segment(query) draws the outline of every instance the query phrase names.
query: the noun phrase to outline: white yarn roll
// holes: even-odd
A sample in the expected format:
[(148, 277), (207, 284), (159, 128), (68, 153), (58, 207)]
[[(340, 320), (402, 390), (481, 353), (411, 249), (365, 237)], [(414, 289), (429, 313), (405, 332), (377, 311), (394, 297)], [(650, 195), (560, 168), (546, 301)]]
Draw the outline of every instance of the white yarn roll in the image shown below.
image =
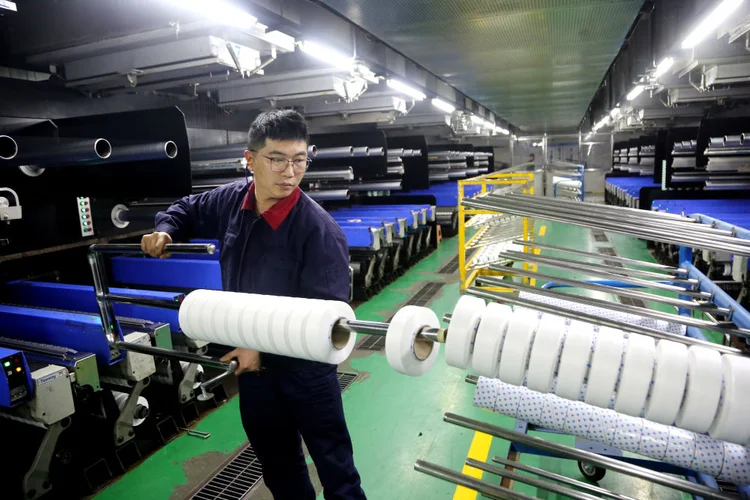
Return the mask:
[(750, 358), (731, 355), (722, 355), (722, 361), (724, 385), (716, 417), (709, 430), (711, 437), (741, 444), (747, 444), (750, 437)]
[(620, 330), (604, 327), (600, 327), (588, 377), (588, 382), (585, 397), (585, 403), (602, 408), (607, 408), (614, 392), (624, 353), (624, 335)]
[(527, 385), (531, 390), (546, 393), (551, 391), (554, 375), (557, 369), (567, 325), (564, 318), (547, 314), (543, 314), (540, 320), (535, 339), (530, 356), (527, 377)]
[(471, 362), (472, 370), (479, 375), (493, 378), (497, 378), (503, 343), (509, 322), (513, 312), (509, 306), (496, 303), (489, 303), (486, 308), (477, 331)]
[(698, 346), (691, 346), (688, 350), (688, 376), (685, 396), (681, 407), (675, 421), (676, 425), (681, 428), (700, 433), (707, 432), (717, 414), (719, 400), (721, 393), (723, 374), (721, 354), (714, 350)]
[(622, 370), (615, 400), (615, 411), (639, 418), (644, 407), (651, 381), (653, 376), (656, 346), (653, 338), (637, 334), (629, 333)]
[(386, 357), (391, 367), (398, 372), (412, 376), (420, 376), (427, 372), (436, 362), (440, 348), (440, 343), (432, 342), (430, 354), (417, 356), (418, 346), (415, 345), (417, 336), (424, 327), (437, 328), (441, 325), (436, 314), (428, 308), (415, 306), (405, 306), (398, 311), (389, 324), (385, 344)]
[(666, 425), (673, 425), (684, 395), (687, 377), (688, 363), (688, 354), (687, 347), (683, 344), (665, 340), (660, 340), (657, 344), (653, 383), (650, 397), (648, 401), (644, 415), (646, 419)]
[(568, 330), (563, 347), (558, 371), (557, 384), (555, 390), (557, 396), (575, 401), (579, 399), (591, 356), (591, 350), (594, 337), (594, 331), (592, 325), (580, 322), (572, 322)]
[(498, 378), (502, 381), (516, 385), (522, 385), (525, 376), (529, 358), (535, 335), (540, 320), (538, 311), (518, 308), (514, 310), (509, 324), (503, 345), (498, 374)]
[(484, 300), (463, 294), (455, 306), (447, 333), (446, 346), (446, 363), (451, 366), (462, 369), (468, 368), (471, 358), (474, 340), (479, 325), (486, 307)]
[(336, 301), (327, 301), (204, 290), (197, 290), (187, 295), (180, 308), (179, 315), (180, 325), (185, 335), (195, 340), (199, 340), (333, 364), (340, 364), (352, 353), (357, 336), (352, 333), (338, 333), (335, 339), (332, 334), (334, 326), (339, 319), (355, 320), (354, 312), (348, 304)]
[[(113, 391), (113, 395), (118, 408), (121, 412), (127, 401), (128, 395), (130, 394), (116, 391)], [(148, 409), (149, 405), (148, 400), (142, 396), (138, 396), (137, 406), (142, 406)], [(141, 425), (147, 418), (133, 418), (133, 427), (137, 427)]]

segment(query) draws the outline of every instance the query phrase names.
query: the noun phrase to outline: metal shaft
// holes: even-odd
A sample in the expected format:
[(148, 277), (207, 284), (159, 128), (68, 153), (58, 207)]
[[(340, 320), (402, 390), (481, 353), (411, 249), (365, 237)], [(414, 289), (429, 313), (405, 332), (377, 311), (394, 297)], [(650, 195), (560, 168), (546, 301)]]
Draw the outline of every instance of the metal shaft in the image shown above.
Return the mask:
[[(615, 274), (610, 272), (587, 267), (585, 270), (587, 274), (611, 279), (634, 285), (640, 286), (644, 288), (655, 289), (690, 296), (696, 298), (707, 299), (711, 299), (711, 294), (699, 291), (687, 290), (680, 286), (657, 282)], [(552, 259), (542, 261), (536, 255), (524, 254), (523, 260), (530, 263), (535, 263), (547, 267), (571, 271), (582, 271), (582, 268), (574, 263), (570, 264)], [(580, 264), (585, 265), (585, 263)]]
[(524, 475), (511, 470), (491, 465), (471, 458), (467, 458), (466, 465), (512, 480), (540, 488), (547, 491), (555, 493), (578, 500), (599, 500), (599, 497), (586, 493), (577, 491), (567, 487), (558, 484)]
[(552, 298), (565, 300), (588, 306), (599, 307), (650, 318), (714, 331), (724, 334), (734, 335), (745, 338), (750, 338), (750, 330), (722, 326), (711, 322), (690, 317), (667, 313), (650, 309), (638, 307), (587, 297), (556, 293), (549, 290), (507, 281), (502, 281), (502, 286), (517, 290), (536, 294)]
[(619, 500), (636, 500), (631, 497), (613, 492), (609, 490), (602, 488), (558, 474), (510, 460), (499, 457), (493, 457), (492, 461), (507, 466), (542, 477), (578, 488), (604, 497)]
[(681, 491), (706, 498), (721, 499), (733, 499), (734, 497), (723, 492), (655, 471), (590, 452), (555, 443), (500, 427), (488, 424), (450, 413), (445, 413), (444, 420), (449, 423), (511, 441), (520, 443), (570, 459), (591, 463), (603, 468), (635, 477)]
[(486, 197), (479, 199), (465, 199), (460, 203), (467, 208), (488, 210), (522, 216), (533, 217), (556, 222), (594, 229), (598, 229), (676, 245), (680, 245), (732, 253), (737, 255), (750, 257), (750, 249), (737, 238), (730, 238), (718, 236), (698, 238), (686, 235), (678, 230), (669, 230), (665, 229), (655, 230), (641, 226), (636, 223), (631, 224), (626, 222), (614, 223), (600, 220), (595, 217), (558, 215), (553, 213), (527, 207), (517, 207), (506, 205), (501, 206), (497, 204), (484, 201)]
[(710, 226), (701, 224), (692, 219), (676, 220), (655, 219), (649, 215), (659, 213), (642, 210), (640, 214), (633, 214), (616, 210), (600, 209), (604, 205), (599, 205), (577, 202), (580, 207), (567, 202), (560, 203), (559, 199), (552, 200), (538, 197), (498, 195), (489, 194), (486, 199), (505, 204), (508, 203), (517, 206), (531, 207), (538, 210), (550, 209), (556, 214), (564, 214), (577, 217), (585, 216), (616, 223), (625, 221), (634, 222), (642, 226), (657, 230), (666, 228), (677, 230), (684, 233), (695, 233), (696, 236), (700, 235), (723, 236), (732, 237), (731, 231), (717, 229)]
[[(661, 296), (643, 292), (601, 284), (556, 277), (536, 272), (532, 272), (514, 268), (509, 268), (499, 269), (499, 266), (491, 266), (491, 269), (501, 271), (510, 274), (532, 278), (549, 282), (554, 282), (575, 287), (581, 288), (657, 303), (669, 305), (679, 308), (684, 308), (726, 316), (732, 312), (729, 309), (716, 307), (712, 304), (703, 303)], [(495, 285), (502, 286), (505, 282), (498, 278), (488, 277), (482, 276), (481, 280)]]
[(525, 260), (529, 262), (536, 261), (536, 263), (543, 264), (546, 262), (555, 264), (561, 263), (577, 267), (582, 270), (589, 270), (606, 272), (611, 274), (648, 279), (654, 279), (692, 285), (699, 283), (695, 280), (685, 280), (677, 278), (671, 275), (648, 271), (617, 267), (566, 259), (549, 257), (538, 255), (531, 255), (527, 253), (511, 251), (505, 251), (500, 254), (501, 257), (517, 260)]
[(470, 287), (465, 291), (471, 295), (487, 299), (521, 306), (547, 313), (573, 319), (649, 336), (662, 340), (669, 340), (690, 346), (695, 345), (716, 350), (722, 353), (742, 355), (742, 351), (735, 348), (684, 336), (667, 333), (655, 329), (617, 321), (591, 314), (569, 310), (563, 307), (556, 306), (520, 297), (514, 294), (493, 292), (474, 287)]
[(177, 361), (184, 361), (192, 363), (197, 363), (209, 367), (224, 370), (228, 370), (232, 367), (231, 362), (222, 362), (217, 358), (193, 353), (183, 352), (152, 346), (119, 341), (111, 344), (112, 347), (120, 349)]
[(496, 486), (457, 472), (447, 468), (426, 462), (418, 459), (414, 467), (415, 470), (433, 477), (474, 490), (492, 499), (509, 500), (533, 500), (533, 497), (523, 494), (501, 486)]
[[(216, 251), (216, 246), (213, 244), (167, 244), (164, 249), (164, 253), (179, 254), (214, 254)], [(90, 252), (105, 253), (134, 254), (141, 254), (142, 250), (140, 244), (94, 244), (89, 247)]]
[(618, 256), (609, 256), (597, 253), (592, 253), (574, 249), (554, 246), (531, 241), (515, 240), (512, 243), (517, 245), (578, 255), (599, 260), (617, 262), (642, 267), (660, 270), (673, 274), (684, 274), (686, 270), (651, 262), (645, 262)]

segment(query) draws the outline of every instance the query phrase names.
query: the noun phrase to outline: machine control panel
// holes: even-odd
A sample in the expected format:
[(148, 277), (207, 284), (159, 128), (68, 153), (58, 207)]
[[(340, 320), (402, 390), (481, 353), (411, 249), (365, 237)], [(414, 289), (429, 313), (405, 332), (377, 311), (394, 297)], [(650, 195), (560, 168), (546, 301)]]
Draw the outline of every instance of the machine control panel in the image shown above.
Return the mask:
[(22, 352), (4, 348), (0, 348), (0, 366), (2, 369), (2, 376), (0, 376), (0, 407), (13, 407), (23, 402), (31, 397), (32, 393), (30, 374), (25, 358)]
[(81, 235), (84, 237), (94, 236), (93, 220), (91, 208), (91, 203), (89, 197), (77, 197), (77, 204), (78, 218), (81, 230)]

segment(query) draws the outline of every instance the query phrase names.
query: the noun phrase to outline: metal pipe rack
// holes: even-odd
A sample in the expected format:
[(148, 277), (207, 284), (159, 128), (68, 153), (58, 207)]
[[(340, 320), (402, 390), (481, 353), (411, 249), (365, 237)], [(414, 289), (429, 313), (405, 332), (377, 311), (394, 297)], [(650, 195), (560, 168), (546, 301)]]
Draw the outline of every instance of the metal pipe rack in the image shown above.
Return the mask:
[[(499, 255), (515, 262), (519, 268), (491, 265), (494, 276), (476, 276), (465, 293), (492, 301), (502, 302), (564, 317), (693, 346), (701, 346), (726, 354), (748, 356), (746, 352), (725, 340), (733, 337), (745, 342), (750, 336), (750, 314), (719, 287), (691, 264), (692, 247), (714, 249), (746, 256), (750, 248), (750, 241), (741, 238), (748, 233), (709, 218), (689, 218), (676, 215), (558, 200), (542, 199), (525, 195), (490, 193), (475, 199), (461, 200), (466, 208), (525, 217), (533, 217), (680, 245), (679, 266), (669, 266), (519, 240), (513, 241), (524, 248), (525, 252), (504, 252)], [(701, 498), (737, 498), (733, 493), (722, 491), (713, 477), (657, 461), (624, 455), (621, 450), (577, 438), (576, 448), (529, 436), (527, 431), (558, 432), (535, 427), (519, 419), (513, 430), (446, 413), (444, 421), (510, 441), (511, 453), (534, 453), (577, 460), (581, 469), (600, 471), (611, 470), (643, 479)], [(624, 495), (499, 457), (492, 459), (506, 468), (468, 459), (465, 465), (504, 478), (498, 491), (492, 483), (419, 462), (414, 469), (440, 479), (471, 488), (491, 498), (513, 498), (518, 492), (504, 488), (511, 481), (523, 482), (545, 491), (573, 498), (629, 498)], [(687, 335), (683, 336), (637, 324), (631, 324), (580, 310), (586, 306), (593, 306), (685, 326)], [(640, 307), (552, 291), (561, 287), (575, 287), (674, 307), (678, 314), (670, 314)], [(538, 266), (576, 271), (603, 278), (603, 281), (586, 281), (556, 277), (536, 271)], [(541, 256), (533, 250), (545, 249), (604, 262), (602, 264)], [(708, 342), (701, 330), (723, 333), (724, 344)], [(531, 299), (535, 295), (543, 299), (563, 300), (582, 307), (573, 308)], [(750, 493), (750, 487), (737, 484), (737, 491), (746, 498)], [(530, 280), (547, 281), (544, 288), (529, 285)], [(513, 276), (523, 278), (524, 283), (508, 280)], [(705, 315), (708, 319), (693, 317), (694, 311)], [(467, 382), (476, 383), (477, 377), (467, 376)], [(615, 261), (620, 267), (605, 264)], [(537, 476), (523, 475), (513, 469)]]

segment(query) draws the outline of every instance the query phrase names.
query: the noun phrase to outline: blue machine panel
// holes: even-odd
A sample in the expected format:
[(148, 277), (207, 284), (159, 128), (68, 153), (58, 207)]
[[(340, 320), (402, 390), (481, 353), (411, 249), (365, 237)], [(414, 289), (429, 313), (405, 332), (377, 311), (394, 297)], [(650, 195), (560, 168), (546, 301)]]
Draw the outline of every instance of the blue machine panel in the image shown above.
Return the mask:
[(128, 257), (116, 257), (111, 260), (113, 279), (119, 283), (138, 286), (169, 287), (181, 289), (199, 289), (222, 290), (220, 263), (214, 260), (184, 259), (177, 259), (173, 258), (163, 259)]
[(33, 389), (34, 387), (30, 371), (25, 358), (24, 354), (20, 351), (0, 347), (0, 368), (2, 368), (2, 373), (0, 376), (0, 407), (10, 408), (16, 406), (25, 402), (33, 397)]
[(366, 226), (379, 228), (383, 227), (383, 223), (393, 223), (395, 232), (398, 237), (405, 237), (406, 229), (399, 219), (392, 219), (384, 217), (351, 217), (339, 215), (333, 212), (332, 216), (334, 220), (340, 227), (349, 226)]
[[(79, 351), (95, 353), (98, 364), (109, 365), (117, 363), (122, 359), (122, 355), (113, 358), (110, 347), (99, 316), (42, 309), (38, 309), (4, 305), (0, 305), (0, 336), (16, 339), (71, 348)], [(116, 334), (118, 340), (122, 340), (121, 336)]]
[[(95, 295), (94, 288), (89, 286), (29, 281), (15, 281), (6, 284), (1, 289), (5, 297), (5, 301), (13, 304), (98, 314), (99, 310)], [(136, 305), (115, 303), (114, 308), (116, 316), (121, 317), (142, 319), (156, 323), (168, 323), (172, 332), (180, 332), (178, 311)], [(179, 293), (139, 290), (120, 288), (110, 288), (110, 293), (131, 297), (167, 300), (179, 303), (184, 299), (184, 295)]]
[(365, 226), (344, 226), (342, 230), (347, 240), (348, 246), (351, 248), (369, 248), (373, 246), (374, 242), (374, 236), (369, 227)]

